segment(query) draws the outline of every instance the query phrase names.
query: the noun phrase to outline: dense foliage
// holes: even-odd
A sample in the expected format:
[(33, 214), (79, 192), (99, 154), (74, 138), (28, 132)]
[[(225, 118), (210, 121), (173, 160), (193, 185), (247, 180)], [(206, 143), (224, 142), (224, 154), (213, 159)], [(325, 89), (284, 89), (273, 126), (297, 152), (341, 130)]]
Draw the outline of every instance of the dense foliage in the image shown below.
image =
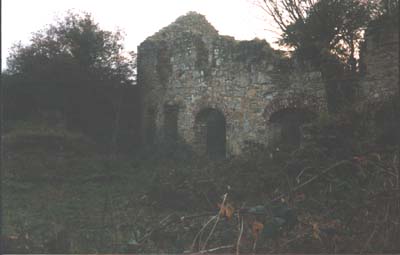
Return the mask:
[(297, 56), (312, 62), (317, 66), (330, 56), (334, 55), (352, 70), (356, 70), (356, 61), (355, 56), (357, 47), (362, 37), (362, 32), (366, 25), (370, 19), (370, 13), (369, 6), (357, 0), (348, 1), (340, 0), (322, 0), (318, 1), (264, 1), (266, 9), (279, 26), (283, 33), (280, 43), (295, 48)]
[(332, 112), (338, 112), (352, 103), (356, 92), (358, 75), (360, 68), (359, 58), (361, 45), (364, 39), (365, 30), (373, 21), (378, 26), (383, 27), (388, 25), (375, 20), (392, 20), (391, 24), (399, 24), (394, 21), (398, 16), (398, 1), (387, 0), (383, 1), (337, 0), (303, 0), (299, 1), (287, 0), (260, 0), (260, 5), (274, 21), (281, 34), (280, 44), (293, 49), (295, 57), (302, 62), (310, 63), (313, 67), (320, 71), (325, 82), (329, 109)]
[(64, 78), (68, 78), (72, 74), (82, 76), (86, 78), (96, 78), (101, 81), (111, 81), (117, 83), (132, 84), (134, 81), (134, 64), (135, 56), (133, 52), (124, 52), (124, 48), (122, 42), (123, 37), (121, 31), (113, 32), (102, 30), (99, 26), (92, 18), (90, 14), (77, 14), (69, 12), (65, 18), (57, 21), (57, 25), (51, 25), (47, 28), (41, 31), (34, 33), (30, 44), (26, 46), (19, 44), (14, 45), (8, 61), (8, 71), (12, 74), (21, 74), (30, 75), (34, 77), (42, 75), (57, 78), (56, 75), (60, 75)]
[[(205, 251), (213, 252), (264, 253), (362, 253), (366, 252), (385, 253), (398, 253), (400, 249), (398, 241), (400, 214), (399, 179), (400, 173), (398, 144), (393, 142), (400, 123), (396, 114), (397, 100), (383, 105), (382, 112), (371, 116), (368, 109), (330, 116), (322, 115), (306, 127), (312, 135), (297, 149), (286, 147), (282, 144), (266, 148), (260, 145), (250, 145), (242, 156), (228, 160), (210, 161), (200, 158), (184, 159), (186, 147), (167, 155), (148, 154), (144, 157), (120, 156), (114, 158), (100, 150), (85, 137), (59, 128), (22, 123), (4, 137), (7, 149), (3, 175), (4, 241), (6, 251), (12, 253), (175, 253)], [(383, 126), (375, 125), (383, 115), (389, 121)]]
[(110, 143), (116, 126), (118, 126), (122, 109), (128, 114), (135, 115), (133, 111), (137, 106), (138, 100), (133, 99), (128, 101), (124, 98), (128, 95), (135, 97), (136, 90), (135, 83), (135, 54), (124, 50), (122, 42), (123, 36), (120, 31), (112, 32), (102, 30), (89, 14), (77, 14), (69, 12), (65, 18), (58, 20), (55, 24), (35, 33), (28, 45), (15, 44), (8, 59), (8, 69), (2, 75), (2, 81), (5, 86), (5, 120), (17, 120), (37, 117), (34, 116), (52, 115), (52, 120), (56, 116), (70, 128), (84, 132), (104, 142)]

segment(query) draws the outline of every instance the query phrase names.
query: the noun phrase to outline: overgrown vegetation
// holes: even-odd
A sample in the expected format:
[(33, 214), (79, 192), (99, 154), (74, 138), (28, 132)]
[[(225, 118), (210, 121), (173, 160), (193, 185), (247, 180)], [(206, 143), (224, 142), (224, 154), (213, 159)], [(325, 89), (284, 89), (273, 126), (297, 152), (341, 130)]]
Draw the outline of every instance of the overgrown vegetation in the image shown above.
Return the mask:
[[(313, 135), (297, 149), (282, 145), (270, 148), (250, 144), (247, 152), (238, 158), (220, 161), (209, 161), (195, 157), (183, 160), (178, 153), (161, 156), (113, 156), (100, 150), (87, 138), (58, 127), (44, 128), (22, 123), (11, 128), (4, 138), (6, 152), (3, 176), (4, 240), (6, 251), (19, 253), (28, 252), (100, 253), (149, 252), (192, 252), (209, 250), (213, 252), (348, 252), (398, 252), (400, 248), (397, 239), (400, 231), (399, 162), (397, 144), (390, 145), (380, 134), (396, 133), (398, 119), (393, 120), (393, 125), (387, 125), (385, 130), (371, 122), (368, 113), (353, 112), (351, 124), (348, 116), (321, 116), (306, 128)], [(386, 114), (391, 115), (392, 107), (386, 107)], [(380, 131), (367, 128), (370, 124)]]
[[(2, 83), (4, 87), (4, 117), (5, 121), (26, 120), (45, 115), (57, 115), (49, 118), (63, 122), (69, 129), (85, 133), (95, 139), (105, 147), (127, 139), (134, 140), (130, 130), (138, 129), (138, 124), (131, 122), (132, 118), (127, 116), (137, 116), (139, 112), (138, 101), (138, 90), (135, 85), (135, 77), (136, 55), (132, 52), (127, 52), (122, 43), (124, 34), (120, 31), (114, 32), (103, 30), (88, 13), (76, 13), (68, 12), (66, 16), (57, 20), (54, 25), (49, 25), (42, 30), (34, 33), (28, 45), (17, 43), (13, 47), (7, 60), (8, 69), (2, 73)], [(114, 130), (118, 130), (119, 138), (113, 135)]]
[(293, 49), (295, 57), (305, 64), (310, 64), (320, 71), (325, 84), (329, 110), (333, 113), (339, 112), (350, 106), (354, 100), (357, 88), (360, 68), (359, 58), (360, 48), (364, 40), (366, 26), (379, 26), (381, 29), (389, 24), (398, 26), (398, 0), (371, 1), (349, 0), (306, 0), (302, 1), (284, 0), (277, 1), (273, 0), (258, 0), (259, 5), (273, 20), (277, 29), (281, 34), (280, 44)]
[[(99, 30), (88, 16), (82, 18), (72, 15), (59, 25), (35, 36), (31, 46), (17, 48), (10, 73), (1, 77), (7, 80), (6, 124), (2, 139), (4, 151), (2, 181), (2, 243), (5, 253), (191, 253), (199, 252), (274, 253), (396, 253), (400, 252), (400, 157), (399, 138), (400, 122), (398, 97), (394, 97), (380, 105), (346, 104), (333, 114), (322, 113), (312, 122), (302, 126), (302, 138), (299, 146), (281, 142), (269, 147), (251, 143), (241, 156), (227, 160), (212, 161), (194, 156), (185, 145), (127, 154), (117, 153), (115, 149), (100, 145), (100, 137), (116, 142), (115, 131), (131, 130), (130, 123), (120, 128), (124, 114), (107, 114), (107, 119), (95, 120), (93, 113), (109, 109), (123, 93), (109, 97), (108, 90), (99, 85), (93, 75), (104, 68), (110, 72), (104, 78), (126, 93), (124, 82), (114, 65), (108, 66), (107, 59), (116, 52), (105, 49), (99, 63), (89, 50), (82, 54), (68, 43), (59, 48), (58, 43), (76, 39), (85, 45), (86, 39), (103, 35), (115, 43), (113, 35)], [(79, 108), (69, 108), (67, 98), (78, 94), (63, 94), (70, 84), (79, 86)], [(86, 102), (94, 92), (99, 93), (93, 102)], [(123, 104), (118, 106), (126, 109), (125, 116), (129, 115), (131, 109)], [(77, 71), (78, 78), (69, 76), (71, 70)], [(382, 13), (393, 13), (391, 7)], [(14, 98), (21, 104), (12, 104)], [(110, 126), (102, 130), (103, 123)], [(130, 140), (124, 135), (119, 138)]]

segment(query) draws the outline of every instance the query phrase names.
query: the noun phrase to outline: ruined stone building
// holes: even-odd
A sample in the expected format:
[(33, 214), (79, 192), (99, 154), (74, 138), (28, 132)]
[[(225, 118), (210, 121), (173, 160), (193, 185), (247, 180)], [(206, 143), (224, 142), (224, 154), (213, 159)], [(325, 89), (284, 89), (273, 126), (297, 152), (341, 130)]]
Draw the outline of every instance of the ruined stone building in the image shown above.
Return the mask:
[(363, 74), (359, 82), (361, 91), (359, 100), (366, 110), (371, 119), (380, 142), (388, 146), (395, 145), (400, 143), (400, 95), (399, 72), (399, 30), (398, 25), (389, 24), (377, 25), (372, 25), (366, 30), (364, 47), (361, 52), (361, 62), (363, 69)]
[[(324, 86), (319, 72), (298, 67), (288, 60), (284, 52), (272, 49), (266, 41), (257, 39), (250, 41), (238, 41), (231, 37), (219, 35), (215, 28), (202, 15), (195, 13), (188, 13), (144, 41), (138, 48), (138, 82), (141, 88), (142, 97), (143, 135), (144, 143), (153, 144), (175, 142), (188, 144), (197, 154), (223, 157), (240, 154), (248, 144), (273, 144), (278, 138), (300, 144), (300, 126), (314, 117), (319, 113), (328, 110)], [(366, 59), (375, 57), (369, 54)]]
[(361, 80), (361, 95), (366, 102), (373, 103), (383, 101), (400, 92), (399, 77), (399, 34), (398, 27), (388, 26), (372, 26), (367, 29), (365, 37), (364, 49), (362, 49), (361, 61), (364, 69), (364, 74)]

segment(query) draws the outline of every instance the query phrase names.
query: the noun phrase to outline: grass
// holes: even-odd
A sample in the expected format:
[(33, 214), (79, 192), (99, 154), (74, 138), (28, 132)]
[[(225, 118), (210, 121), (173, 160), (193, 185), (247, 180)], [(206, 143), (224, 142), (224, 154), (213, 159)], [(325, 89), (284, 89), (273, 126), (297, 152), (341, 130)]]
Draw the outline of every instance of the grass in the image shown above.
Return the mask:
[[(139, 159), (133, 155), (120, 155), (112, 157), (98, 149), (96, 145), (83, 135), (70, 132), (62, 128), (53, 128), (24, 122), (18, 124), (3, 137), (5, 151), (3, 165), (2, 191), (3, 219), (2, 237), (6, 252), (11, 253), (120, 253), (138, 251), (134, 244), (154, 227), (167, 215), (174, 213), (182, 215), (193, 213), (196, 209), (185, 202), (191, 199), (175, 192), (176, 183), (169, 183), (172, 174), (175, 182), (184, 182), (193, 167), (184, 162), (178, 163), (172, 160), (159, 160), (155, 161)], [(159, 252), (160, 248), (153, 241), (149, 241), (140, 251)], [(176, 247), (162, 248), (164, 251), (177, 252)]]
[(3, 138), (5, 151), (3, 165), (2, 191), (3, 199), (3, 235), (9, 240), (4, 244), (13, 252), (32, 252), (36, 253), (51, 252), (97, 252), (114, 251), (111, 244), (105, 240), (114, 239), (114, 242), (124, 242), (123, 231), (115, 231), (124, 224), (128, 224), (138, 215), (136, 200), (144, 193), (152, 174), (144, 168), (137, 165), (136, 161), (128, 157), (111, 159), (105, 155), (97, 152), (93, 144), (82, 136), (62, 130), (32, 127), (24, 126), (7, 134)]
[[(27, 155), (19, 154), (6, 161), (5, 166), (6, 172), (3, 181), (3, 206), (4, 210), (3, 219), (4, 225), (3, 234), (7, 236), (16, 236), (24, 246), (18, 248), (16, 252), (22, 252), (26, 251), (38, 253), (59, 251), (70, 253), (120, 252), (129, 241), (129, 232), (134, 231), (136, 227), (141, 228), (142, 221), (136, 225), (132, 223), (139, 217), (146, 218), (151, 215), (151, 207), (141, 203), (141, 197), (146, 193), (150, 183), (152, 173), (146, 169), (135, 165), (134, 161), (127, 158), (105, 159), (100, 156), (96, 156), (81, 158), (69, 157), (55, 157), (39, 153)], [(61, 239), (56, 237), (60, 235), (67, 235)], [(69, 248), (63, 251), (63, 246)], [(72, 242), (67, 244), (62, 242)]]
[[(398, 170), (392, 163), (393, 155), (378, 160), (368, 155), (359, 162), (345, 160), (346, 164), (339, 165), (325, 174), (319, 174), (337, 163), (336, 159), (328, 156), (315, 146), (295, 153), (278, 152), (250, 153), (249, 157), (215, 162), (191, 160), (187, 161), (153, 157), (144, 158), (133, 155), (123, 155), (111, 156), (102, 152), (94, 143), (82, 135), (59, 128), (42, 128), (26, 123), (12, 129), (3, 137), (5, 151), (3, 163), (2, 193), (3, 219), (2, 237), (6, 252), (11, 253), (167, 253), (180, 253), (190, 249), (195, 236), (209, 218), (200, 216), (188, 221), (176, 221), (166, 227), (159, 227), (179, 217), (206, 212), (217, 213), (217, 204), (221, 202), (221, 195), (228, 192), (228, 201), (234, 208), (245, 207), (252, 209), (266, 208), (270, 200), (282, 194), (284, 202), (273, 208), (292, 212), (299, 222), (289, 227), (280, 225), (284, 216), (244, 216), (244, 229), (241, 252), (253, 252), (254, 242), (251, 226), (255, 221), (264, 223), (263, 235), (258, 239), (257, 252), (356, 252), (363, 251), (386, 252), (398, 252), (399, 246), (393, 241), (400, 229), (396, 224), (400, 209), (393, 182)], [(222, 247), (236, 243), (238, 234), (237, 221), (236, 217), (230, 220), (222, 217), (210, 239), (208, 248)], [(202, 238), (204, 243), (213, 224), (209, 224)], [(300, 190), (290, 191), (314, 178)], [(376, 219), (383, 219), (381, 226), (376, 226)], [(220, 252), (236, 252), (232, 249)], [(385, 195), (385, 200), (376, 199)]]
[[(216, 203), (220, 194), (216, 191), (211, 195), (216, 201), (207, 201), (205, 192), (210, 192), (210, 180), (204, 177), (204, 168), (209, 172), (208, 164), (193, 162), (179, 162), (167, 159), (159, 160), (139, 159), (133, 155), (127, 155), (112, 157), (99, 151), (95, 144), (80, 134), (73, 133), (61, 128), (50, 128), (27, 123), (18, 123), (18, 125), (3, 137), (5, 152), (4, 156), (2, 186), (3, 201), (3, 236), (6, 252), (15, 253), (89, 253), (152, 252), (182, 252), (184, 247), (175, 243), (184, 242), (190, 244), (196, 232), (184, 231), (176, 237), (176, 229), (167, 232), (154, 234), (144, 247), (135, 247), (135, 243), (155, 227), (163, 218), (172, 213), (182, 215), (194, 214), (198, 210), (216, 210)], [(201, 228), (201, 224), (193, 221), (195, 229)], [(172, 240), (168, 245), (159, 239)], [(201, 176), (197, 185), (195, 176)]]

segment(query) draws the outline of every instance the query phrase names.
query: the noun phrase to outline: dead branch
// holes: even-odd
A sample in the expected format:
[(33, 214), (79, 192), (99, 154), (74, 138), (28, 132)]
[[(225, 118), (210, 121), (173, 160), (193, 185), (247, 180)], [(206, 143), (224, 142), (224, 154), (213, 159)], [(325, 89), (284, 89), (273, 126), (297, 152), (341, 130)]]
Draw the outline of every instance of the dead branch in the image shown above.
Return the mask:
[(190, 220), (196, 218), (208, 216), (212, 216), (215, 215), (215, 212), (207, 212), (199, 214), (198, 214), (186, 216), (182, 216), (180, 219), (181, 221)]
[(339, 166), (350, 163), (350, 161), (346, 160), (342, 160), (338, 162), (337, 162), (334, 164), (323, 170), (323, 171), (316, 175), (311, 178), (303, 183), (293, 188), (293, 192), (298, 190), (305, 186), (306, 185), (310, 183), (316, 179), (324, 175), (330, 171), (338, 167)]
[[(176, 218), (180, 219), (177, 217), (176, 216), (175, 220), (171, 220), (168, 222), (169, 219), (176, 214), (172, 213), (174, 214), (170, 214), (166, 217), (162, 219), (159, 223), (159, 225), (148, 232), (137, 242), (140, 244), (141, 244), (151, 236), (156, 230), (160, 230), (164, 229), (173, 223), (176, 223)], [(165, 223), (166, 222), (168, 223)]]
[(239, 230), (239, 234), (236, 246), (236, 255), (239, 255), (240, 251), (240, 244), (243, 232), (243, 215), (242, 217), (239, 213), (238, 215)]
[(220, 217), (222, 209), (223, 208), (224, 208), (228, 194), (229, 193), (225, 193), (223, 197), (223, 202), (222, 200), (221, 206), (219, 211), (215, 222), (212, 229), (211, 230), (203, 246), (203, 250), (205, 250), (209, 240), (210, 239), (212, 235), (215, 230), (217, 224), (218, 224)]
[(205, 229), (208, 225), (209, 224), (214, 220), (216, 219), (217, 215), (215, 215), (211, 217), (207, 222), (200, 230), (196, 235), (192, 243), (191, 251), (192, 250), (193, 252), (197, 239), (200, 238), (201, 235)]
[(217, 251), (223, 249), (233, 248), (235, 246), (233, 245), (224, 245), (226, 246), (221, 246), (205, 250), (201, 250), (196, 253), (191, 253), (194, 254), (200, 254), (212, 252)]

